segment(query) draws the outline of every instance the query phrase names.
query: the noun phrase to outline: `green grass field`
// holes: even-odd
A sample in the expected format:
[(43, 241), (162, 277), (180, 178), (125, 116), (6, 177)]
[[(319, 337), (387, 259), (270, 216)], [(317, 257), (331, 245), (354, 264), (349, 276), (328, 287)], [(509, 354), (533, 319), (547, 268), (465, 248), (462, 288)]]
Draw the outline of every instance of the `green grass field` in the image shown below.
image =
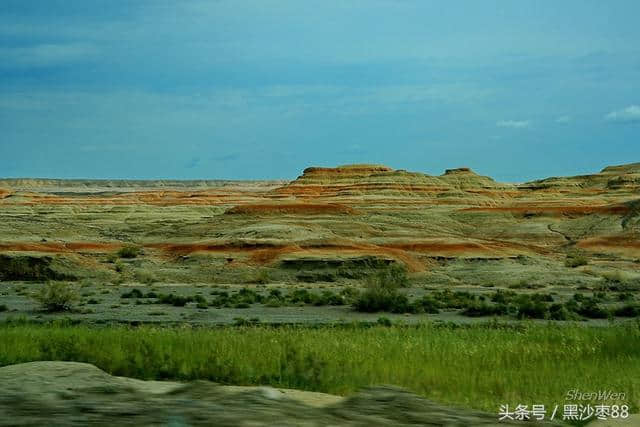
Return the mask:
[(640, 323), (600, 327), (521, 323), (514, 327), (492, 324), (464, 327), (448, 325), (426, 324), (416, 327), (403, 326), (279, 327), (256, 326), (208, 328), (178, 327), (95, 327), (60, 324), (39, 325), (30, 323), (6, 322), (0, 326), (0, 365), (40, 360), (66, 360), (92, 363), (111, 374), (145, 379), (208, 380), (229, 384), (246, 385), (260, 384), (340, 394), (347, 394), (363, 386), (379, 384), (397, 385), (438, 401), (495, 412), (501, 404), (528, 404), (563, 405), (567, 391), (574, 389), (585, 391), (609, 390), (626, 393), (627, 403), (637, 413), (640, 399)]

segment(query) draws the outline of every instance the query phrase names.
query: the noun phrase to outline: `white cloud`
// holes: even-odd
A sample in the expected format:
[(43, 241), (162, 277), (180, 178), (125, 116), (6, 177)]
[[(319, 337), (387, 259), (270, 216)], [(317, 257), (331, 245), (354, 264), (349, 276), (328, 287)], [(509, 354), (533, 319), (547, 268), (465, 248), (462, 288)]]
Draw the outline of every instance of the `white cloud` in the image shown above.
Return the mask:
[(572, 117), (567, 115), (565, 115), (558, 117), (555, 121), (555, 122), (560, 124), (564, 124), (568, 123), (572, 121)]
[(498, 122), (497, 121), (496, 126), (500, 127), (513, 128), (528, 128), (531, 124), (530, 120), (503, 120)]
[(623, 109), (610, 112), (605, 117), (606, 120), (614, 122), (620, 122), (624, 123), (635, 122), (640, 122), (640, 106), (636, 105), (632, 105)]

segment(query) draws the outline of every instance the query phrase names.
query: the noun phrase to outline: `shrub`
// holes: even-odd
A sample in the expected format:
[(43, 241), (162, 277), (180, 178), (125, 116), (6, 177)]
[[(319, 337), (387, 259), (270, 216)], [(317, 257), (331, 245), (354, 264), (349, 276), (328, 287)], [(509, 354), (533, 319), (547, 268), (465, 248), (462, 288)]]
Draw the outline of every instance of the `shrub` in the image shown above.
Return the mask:
[(134, 275), (135, 278), (138, 282), (150, 285), (158, 281), (156, 277), (153, 273), (145, 271), (137, 270)]
[(431, 296), (423, 296), (423, 297), (414, 301), (413, 306), (414, 311), (420, 313), (424, 313), (435, 314), (439, 313), (440, 303)]
[(511, 301), (516, 295), (516, 293), (512, 291), (508, 291), (498, 290), (491, 297), (491, 301), (500, 304), (505, 304)]
[(476, 297), (469, 292), (461, 291), (451, 292), (449, 289), (431, 294), (433, 298), (437, 300), (442, 308), (464, 309), (476, 301)]
[(141, 298), (144, 296), (142, 292), (138, 289), (132, 289), (131, 291), (121, 294), (121, 298)]
[(8, 307), (4, 304), (0, 304), (0, 312), (3, 312), (8, 311)]
[(633, 294), (629, 292), (625, 292), (618, 294), (617, 298), (618, 300), (619, 301), (632, 301), (634, 298)]
[(55, 312), (68, 311), (72, 310), (74, 304), (79, 298), (77, 292), (69, 283), (61, 282), (48, 282), (39, 292), (34, 295), (34, 299), (39, 302), (44, 310), (50, 312)]
[(177, 295), (173, 294), (160, 294), (158, 297), (158, 303), (172, 305), (177, 307), (181, 307), (185, 306), (188, 302), (192, 302), (194, 298), (190, 297), (186, 297)]
[(624, 317), (640, 317), (640, 305), (634, 304), (627, 304), (626, 306), (620, 307), (614, 311), (615, 316)]
[(118, 257), (123, 258), (132, 259), (130, 258), (135, 258), (141, 254), (142, 252), (141, 248), (136, 246), (130, 245), (129, 245), (121, 247), (117, 252)]
[(273, 308), (282, 306), (282, 302), (280, 300), (272, 298), (269, 298), (265, 303), (266, 306), (269, 307)]
[(614, 270), (616, 271), (611, 271), (603, 272), (601, 275), (605, 283), (626, 284), (631, 281), (634, 277), (629, 273), (624, 271), (618, 270)]
[(277, 299), (281, 299), (282, 297), (282, 292), (279, 290), (281, 289), (271, 289), (269, 292), (269, 297)]
[(381, 326), (390, 327), (392, 326), (392, 322), (389, 318), (385, 317), (379, 317), (376, 323)]
[(389, 292), (385, 291), (375, 291), (367, 290), (358, 297), (354, 304), (355, 310), (362, 312), (375, 312), (384, 311), (396, 313), (412, 312), (413, 310), (406, 296), (401, 294), (396, 291)]
[(287, 295), (287, 297), (291, 303), (295, 304), (298, 303), (311, 304), (314, 299), (313, 295), (306, 289), (296, 289)]
[(517, 283), (512, 284), (508, 286), (511, 289), (536, 289), (543, 288), (546, 286), (543, 284), (529, 283), (524, 280), (522, 280)]
[(123, 272), (124, 268), (124, 264), (122, 262), (118, 261), (116, 261), (114, 265), (115, 271), (119, 273)]
[(340, 295), (328, 290), (324, 290), (320, 295), (315, 295), (314, 298), (313, 304), (317, 306), (329, 305), (336, 306), (344, 305), (345, 301), (344, 302), (344, 297)]
[(366, 312), (391, 311), (397, 313), (408, 312), (413, 311), (406, 296), (398, 292), (398, 288), (407, 286), (408, 282), (405, 270), (399, 266), (393, 265), (367, 278), (366, 284), (366, 288), (356, 299), (354, 303), (354, 307), (357, 311)]
[(478, 302), (469, 305), (462, 313), (464, 315), (470, 317), (492, 316), (495, 315), (506, 315), (508, 311), (508, 308), (506, 304), (499, 304), (491, 305), (484, 302)]
[(554, 299), (552, 295), (548, 293), (535, 293), (531, 295), (531, 297), (532, 301), (537, 302), (554, 302)]
[(571, 268), (575, 268), (581, 266), (587, 265), (589, 261), (588, 260), (585, 256), (574, 254), (569, 254), (571, 255), (567, 255), (565, 262), (565, 266)]
[(358, 292), (354, 287), (348, 286), (349, 287), (342, 288), (339, 294), (343, 299), (346, 302), (352, 303), (357, 297), (359, 293)]
[(407, 276), (406, 269), (400, 265), (396, 264), (392, 264), (376, 273), (373, 279), (374, 281), (386, 283), (389, 287), (397, 289), (398, 288), (404, 288), (409, 287), (409, 281)]
[(270, 282), (270, 278), (268, 270), (264, 269), (261, 269), (255, 276), (255, 277), (250, 280), (249, 279), (249, 283), (258, 284), (266, 284)]
[(596, 301), (591, 299), (586, 301), (578, 308), (577, 313), (585, 317), (595, 319), (600, 319), (609, 317), (609, 312), (603, 308), (598, 305)]
[(521, 319), (529, 318), (538, 319), (543, 319), (548, 317), (548, 307), (544, 302), (535, 300), (530, 298), (526, 298), (525, 299), (523, 295), (517, 302), (517, 317)]
[(232, 320), (234, 320), (233, 325), (236, 326), (247, 326), (251, 324), (251, 322), (246, 319), (242, 317), (236, 317)]
[(556, 320), (568, 320), (572, 318), (571, 314), (564, 304), (552, 304), (549, 308), (549, 319)]

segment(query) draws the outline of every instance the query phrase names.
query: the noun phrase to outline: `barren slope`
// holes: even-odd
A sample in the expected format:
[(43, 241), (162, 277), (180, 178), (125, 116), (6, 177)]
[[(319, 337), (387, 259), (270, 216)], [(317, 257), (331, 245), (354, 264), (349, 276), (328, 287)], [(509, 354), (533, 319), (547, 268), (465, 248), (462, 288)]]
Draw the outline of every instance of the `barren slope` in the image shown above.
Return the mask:
[[(160, 182), (112, 181), (1, 180), (0, 186), (0, 253), (60, 254), (109, 281), (118, 276), (105, 256), (124, 245), (135, 244), (145, 248), (145, 257), (139, 266), (153, 268), (170, 282), (192, 274), (195, 280), (224, 281), (240, 272), (266, 266), (280, 272), (286, 259), (347, 261), (364, 255), (399, 262), (428, 282), (473, 284), (486, 264), (477, 264), (477, 272), (467, 278), (458, 276), (457, 261), (502, 263), (493, 270), (509, 270), (514, 260), (530, 259), (517, 275), (577, 284), (607, 269), (627, 270), (630, 275), (639, 273), (640, 244), (640, 165), (610, 166), (593, 175), (548, 179), (517, 185), (499, 183), (465, 168), (450, 169), (438, 177), (375, 165), (356, 165), (333, 168), (308, 168), (293, 182), (164, 181)], [(563, 267), (566, 253), (581, 251), (594, 260), (590, 272)], [(210, 260), (186, 265), (186, 256), (206, 256)], [(313, 269), (313, 260), (300, 267)], [(292, 277), (283, 273), (282, 281)]]

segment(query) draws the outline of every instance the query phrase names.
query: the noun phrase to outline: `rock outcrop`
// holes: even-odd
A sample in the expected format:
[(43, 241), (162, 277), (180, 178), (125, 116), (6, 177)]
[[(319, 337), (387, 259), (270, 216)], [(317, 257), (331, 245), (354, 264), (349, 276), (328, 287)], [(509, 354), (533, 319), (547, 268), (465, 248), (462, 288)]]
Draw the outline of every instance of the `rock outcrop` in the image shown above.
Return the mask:
[(514, 425), (508, 422), (498, 422), (498, 415), (441, 405), (400, 389), (391, 387), (372, 387), (346, 398), (319, 393), (264, 387), (245, 387), (223, 386), (208, 382), (182, 383), (138, 380), (112, 376), (89, 364), (69, 362), (33, 362), (0, 368), (0, 426), (20, 426), (37, 425), (60, 426), (110, 425), (127, 426), (168, 425), (199, 426), (274, 426), (412, 426), (425, 425), (458, 426), (491, 426)]

